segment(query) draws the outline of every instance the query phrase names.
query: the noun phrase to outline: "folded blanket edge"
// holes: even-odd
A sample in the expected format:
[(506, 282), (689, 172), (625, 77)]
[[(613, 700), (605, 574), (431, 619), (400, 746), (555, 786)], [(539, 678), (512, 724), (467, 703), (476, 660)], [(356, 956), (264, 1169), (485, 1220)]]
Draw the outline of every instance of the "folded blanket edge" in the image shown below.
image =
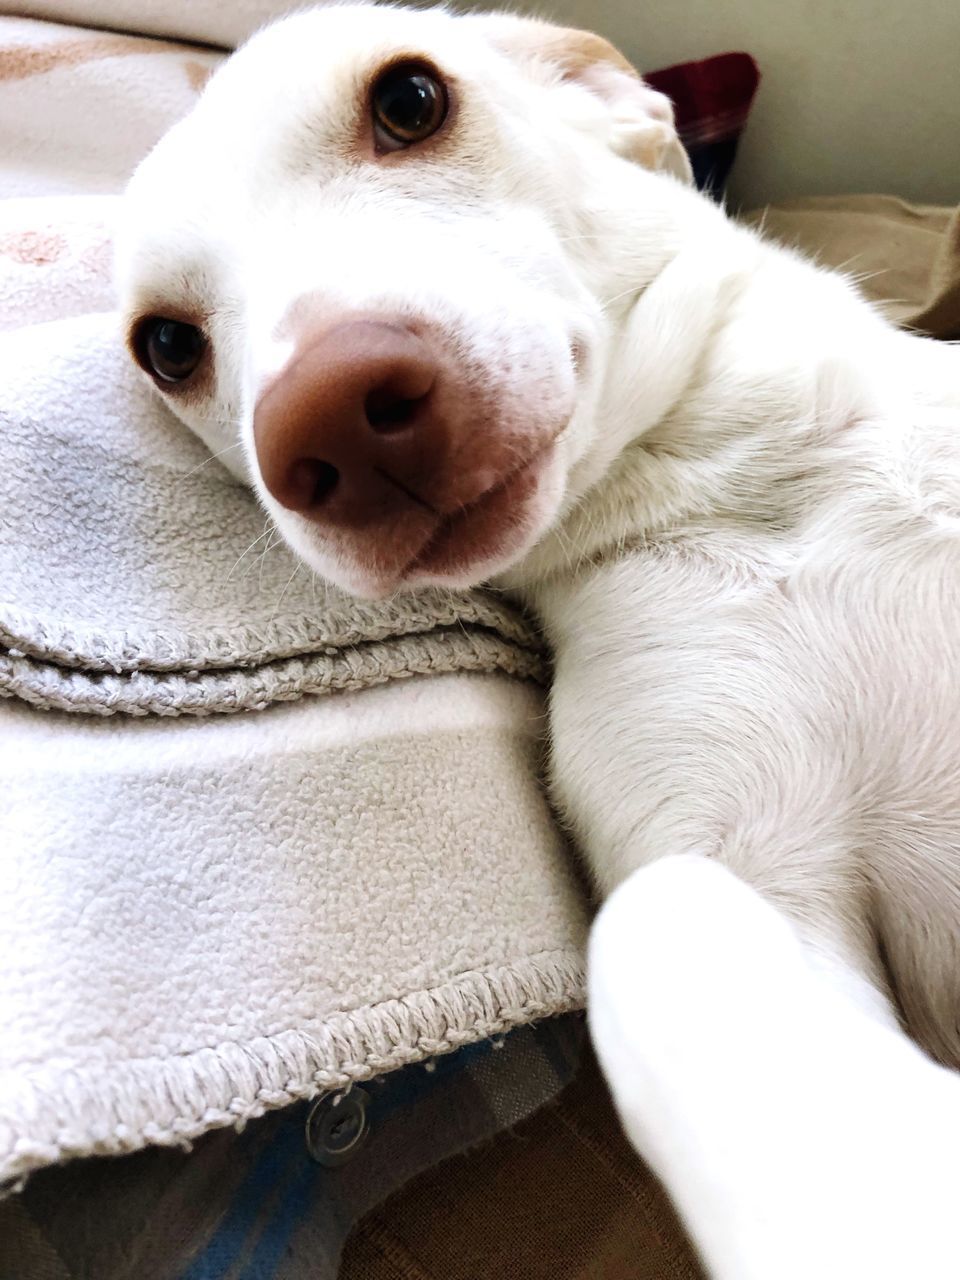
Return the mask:
[[(9, 1099), (30, 1090), (29, 1116), (0, 1116), (0, 1196), (19, 1191), (30, 1174), (46, 1166), (86, 1156), (128, 1154), (148, 1146), (185, 1146), (209, 1130), (241, 1125), (269, 1111), (458, 1049), (536, 1020), (584, 1008), (584, 957), (572, 949), (538, 953), (517, 963), (461, 974), (431, 989), (330, 1016), (316, 1032), (290, 1030), (242, 1042), (231, 1042), (174, 1057), (138, 1059), (112, 1063), (92, 1062), (81, 1069), (48, 1062), (30, 1079), (31, 1068), (14, 1062), (7, 1069), (13, 1078), (1, 1094)], [(15, 1136), (18, 1125), (29, 1130), (30, 1136)]]
[(334, 653), (296, 657), (255, 667), (185, 672), (138, 671), (120, 674), (67, 669), (0, 648), (0, 697), (12, 697), (37, 709), (100, 716), (203, 716), (261, 710), (280, 702), (296, 701), (304, 697), (363, 690), (400, 679), (458, 673), (491, 673), (545, 684), (546, 668), (543, 656), (482, 627), (452, 629), (357, 645)]
[(0, 607), (0, 648), (63, 667), (102, 672), (173, 671), (196, 667), (215, 668), (253, 667), (288, 658), (308, 656), (365, 643), (415, 636), (449, 628), (484, 627), (508, 640), (534, 650), (541, 647), (531, 622), (484, 591), (463, 596), (444, 598), (421, 596), (419, 609), (407, 606), (384, 614), (377, 606), (351, 599), (340, 615), (312, 620), (304, 615), (270, 621), (268, 625), (212, 626), (195, 635), (179, 628), (155, 629), (146, 645), (143, 638), (121, 631), (109, 634), (98, 628), (52, 623), (6, 605)]

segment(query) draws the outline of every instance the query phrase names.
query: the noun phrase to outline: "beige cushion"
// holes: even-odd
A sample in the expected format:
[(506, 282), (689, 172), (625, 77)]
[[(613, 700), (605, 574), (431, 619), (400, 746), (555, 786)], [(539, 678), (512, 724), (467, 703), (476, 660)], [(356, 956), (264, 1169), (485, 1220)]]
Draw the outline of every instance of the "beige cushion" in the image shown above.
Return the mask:
[(863, 294), (875, 301), (893, 322), (940, 339), (960, 338), (960, 209), (911, 204), (893, 196), (865, 195), (807, 198), (767, 207), (750, 215), (745, 219), (782, 243), (801, 250), (825, 266), (847, 271), (859, 279)]

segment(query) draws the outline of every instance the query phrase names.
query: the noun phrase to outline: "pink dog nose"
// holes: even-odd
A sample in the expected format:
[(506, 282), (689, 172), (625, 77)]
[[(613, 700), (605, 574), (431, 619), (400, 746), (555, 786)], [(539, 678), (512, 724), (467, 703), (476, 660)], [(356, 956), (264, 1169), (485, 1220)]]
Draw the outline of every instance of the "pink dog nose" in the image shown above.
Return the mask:
[(429, 505), (419, 490), (437, 470), (447, 451), (448, 424), (435, 401), (440, 364), (427, 342), (406, 328), (372, 320), (355, 320), (332, 328), (297, 353), (262, 398), (254, 416), (254, 438), (262, 478), (271, 495), (285, 507), (306, 517), (349, 528), (363, 527), (399, 504)]

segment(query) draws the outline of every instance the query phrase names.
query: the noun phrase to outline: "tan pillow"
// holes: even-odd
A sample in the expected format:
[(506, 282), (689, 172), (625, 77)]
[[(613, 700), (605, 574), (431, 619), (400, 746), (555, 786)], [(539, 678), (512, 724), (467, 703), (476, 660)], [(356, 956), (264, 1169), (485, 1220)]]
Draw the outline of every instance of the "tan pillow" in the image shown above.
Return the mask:
[(763, 226), (765, 233), (814, 257), (826, 266), (843, 269), (861, 278), (861, 288), (896, 323), (940, 339), (960, 339), (960, 209), (914, 204), (886, 195), (857, 195), (800, 199), (771, 206), (748, 215), (745, 221)]

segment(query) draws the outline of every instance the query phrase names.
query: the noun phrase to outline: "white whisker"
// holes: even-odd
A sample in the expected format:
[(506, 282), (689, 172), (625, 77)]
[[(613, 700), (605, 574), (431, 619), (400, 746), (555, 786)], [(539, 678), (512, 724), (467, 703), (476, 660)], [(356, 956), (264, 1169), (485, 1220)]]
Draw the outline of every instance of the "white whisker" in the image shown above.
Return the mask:
[(276, 617), (285, 596), (291, 585), (303, 566), (303, 562), (298, 558), (293, 571), (283, 589), (271, 616), (271, 620)]
[(260, 567), (258, 581), (258, 591), (263, 591), (263, 572), (266, 557), (270, 551), (282, 541), (282, 536), (276, 530), (277, 535), (276, 539), (272, 538), (269, 540), (266, 547), (258, 559)]
[(601, 305), (604, 309), (621, 299), (628, 296), (633, 293), (639, 293), (644, 286), (635, 284), (613, 296), (602, 301)]
[(206, 458), (200, 463), (182, 476), (180, 480), (184, 480), (192, 476), (208, 465), (211, 462), (219, 458), (224, 454), (234, 449), (241, 447), (241, 442), (237, 441), (229, 445), (217, 452), (212, 454)]
[(235, 571), (243, 560), (256, 545), (269, 535), (273, 527), (268, 517), (267, 525), (262, 532), (246, 549), (238, 558), (229, 572), (226, 580), (229, 581)]

